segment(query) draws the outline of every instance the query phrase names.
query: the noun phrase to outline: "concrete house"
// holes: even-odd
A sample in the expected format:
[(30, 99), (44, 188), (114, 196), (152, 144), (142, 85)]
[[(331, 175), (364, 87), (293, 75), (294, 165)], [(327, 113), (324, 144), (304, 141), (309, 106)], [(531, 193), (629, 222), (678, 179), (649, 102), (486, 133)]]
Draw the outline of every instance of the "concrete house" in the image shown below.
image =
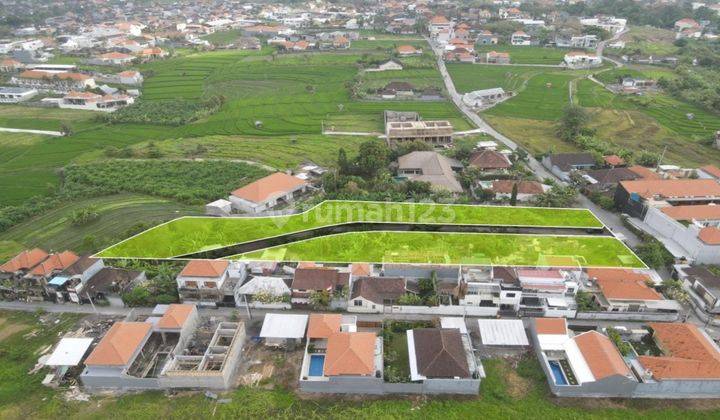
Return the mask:
[(511, 45), (518, 46), (525, 46), (532, 45), (532, 37), (523, 31), (515, 31), (511, 36), (510, 41)]
[[(299, 384), (302, 391), (307, 392), (363, 394), (383, 394), (383, 346), (382, 337), (377, 335), (373, 332), (354, 332), (354, 318), (347, 326), (349, 331), (332, 331), (323, 327), (324, 333), (319, 338), (314, 325), (319, 321), (312, 314), (308, 328), (308, 342), (302, 364)], [(335, 325), (336, 318), (342, 315), (336, 315), (332, 320)], [(344, 322), (340, 320), (337, 324)]]
[(190, 260), (179, 274), (176, 279), (179, 294), (181, 302), (192, 302), (202, 305), (209, 305), (213, 306), (218, 302), (223, 300), (224, 295), (223, 290), (226, 282), (228, 282), (230, 277), (230, 262), (225, 260)]
[(453, 125), (448, 121), (430, 121), (426, 120), (422, 121), (386, 121), (385, 128), (385, 136), (389, 146), (393, 148), (399, 143), (418, 140), (426, 142), (436, 147), (445, 147), (453, 144)]
[(494, 45), (498, 43), (498, 37), (490, 32), (491, 31), (483, 30), (478, 34), (476, 42), (479, 45)]
[(0, 86), (0, 103), (5, 103), (14, 104), (27, 101), (31, 99), (37, 95), (38, 91), (33, 88), (11, 87)]
[(412, 381), (422, 381), (424, 393), (453, 393), (474, 395), (478, 393), (480, 382), (480, 378), (471, 344), (467, 334), (461, 334), (460, 330), (455, 328), (420, 328), (406, 331), (410, 370), (410, 377)]
[(568, 53), (564, 57), (564, 62), (569, 68), (576, 69), (591, 68), (600, 66), (602, 63), (602, 58), (595, 53), (578, 51), (573, 51)]
[(596, 165), (596, 162), (591, 153), (560, 153), (558, 154), (550, 154), (542, 159), (542, 163), (545, 167), (562, 180), (566, 181), (570, 181), (570, 175), (573, 171), (593, 169)]
[(83, 92), (71, 91), (62, 98), (58, 103), (59, 107), (65, 109), (74, 109), (105, 112), (113, 112), (120, 108), (130, 105), (134, 103), (134, 97), (123, 94), (113, 94), (101, 95), (90, 92)]
[(410, 45), (401, 45), (396, 48), (397, 56), (404, 57), (423, 54), (422, 53), (422, 49), (415, 48), (414, 46)]
[(95, 258), (88, 256), (81, 256), (76, 262), (51, 279), (48, 283), (46, 291), (49, 298), (57, 302), (64, 302), (69, 300), (75, 303), (81, 302), (73, 291), (79, 286), (84, 284), (101, 270), (105, 267), (103, 259)]
[(534, 318), (530, 325), (536, 353), (547, 378), (550, 389), (554, 395), (572, 397), (626, 397), (631, 394), (637, 385), (637, 380), (613, 343), (608, 337), (596, 331), (588, 331), (574, 336), (568, 328), (565, 319)]
[(501, 52), (492, 51), (485, 53), (484, 57), (486, 63), (491, 64), (510, 64), (510, 54), (506, 52)]
[(122, 66), (130, 63), (136, 58), (132, 55), (118, 52), (110, 52), (108, 53), (102, 54), (90, 60), (88, 64), (101, 65)]
[(512, 168), (512, 163), (506, 154), (491, 150), (486, 149), (474, 152), (470, 156), (468, 164), (479, 169), (484, 172), (503, 173)]
[(30, 300), (44, 300), (48, 290), (48, 282), (55, 276), (78, 261), (81, 258), (76, 254), (70, 251), (65, 251), (60, 253), (55, 253), (48, 255), (46, 259), (41, 262), (28, 271), (23, 277), (17, 280), (17, 291), (19, 295)]
[(606, 268), (587, 268), (586, 275), (589, 283), (595, 292), (593, 296), (595, 300), (605, 312), (635, 312), (673, 314), (679, 314), (682, 309), (681, 305), (673, 300), (667, 300), (651, 286), (653, 282), (649, 275), (631, 270)]
[(505, 98), (506, 92), (501, 88), (492, 88), (488, 89), (478, 90), (466, 93), (463, 95), (462, 99), (465, 104), (471, 107), (481, 107), (496, 103), (496, 102)]
[(414, 181), (427, 182), (431, 184), (433, 189), (449, 191), (455, 193), (459, 193), (463, 191), (462, 187), (456, 177), (456, 173), (462, 170), (463, 166), (461, 162), (432, 151), (415, 151), (398, 158), (398, 175)]
[(9, 83), (22, 87), (35, 89), (39, 91), (61, 94), (73, 91), (82, 91), (86, 89), (95, 87), (95, 81), (91, 76), (84, 74), (70, 72), (54, 73), (46, 71), (34, 70), (26, 70), (12, 77)]
[(515, 185), (517, 185), (517, 202), (527, 202), (532, 200), (538, 195), (547, 191), (550, 187), (544, 185), (537, 181), (498, 180), (494, 180), (492, 181), (480, 181), (480, 186), (494, 193), (494, 199), (499, 200), (510, 199)]
[(689, 290), (692, 299), (692, 303), (709, 313), (714, 314), (720, 314), (720, 277), (704, 266), (692, 266), (682, 265), (674, 267), (679, 279), (684, 283), (686, 290)]
[(292, 291), (292, 303), (303, 304), (310, 304), (310, 294), (320, 292), (327, 292), (331, 298), (336, 295), (341, 295), (344, 289), (349, 288), (350, 272), (341, 272), (338, 268), (324, 267), (309, 267), (307, 268), (297, 268), (294, 273), (291, 287)]
[(393, 71), (398, 71), (403, 70), (403, 66), (398, 62), (394, 60), (389, 60), (380, 64), (374, 68), (369, 68), (364, 71), (368, 72), (372, 72)]
[(396, 303), (399, 298), (406, 293), (406, 283), (404, 278), (394, 277), (360, 277), (353, 282), (348, 307), (348, 312), (375, 313), (381, 313)]
[(254, 276), (243, 284), (236, 288), (234, 292), (235, 300), (237, 306), (248, 306), (256, 308), (290, 309), (291, 305), (291, 290), (284, 278), (279, 277), (261, 276)]
[(282, 203), (291, 203), (294, 199), (296, 195), (304, 193), (310, 185), (305, 181), (290, 175), (281, 172), (277, 172), (253, 182), (232, 192), (228, 199), (233, 203), (233, 209), (250, 213), (260, 213), (268, 210)]
[(460, 284), (460, 292), (458, 298), (458, 304), (462, 306), (482, 308), (486, 311), (481, 315), (494, 316), (498, 314), (515, 315), (520, 308), (522, 296), (522, 288), (516, 276), (506, 267), (489, 267), (464, 267)]
[(144, 271), (122, 269), (110, 267), (104, 267), (91, 277), (87, 281), (69, 289), (70, 300), (74, 302), (76, 298), (80, 302), (90, 301), (95, 302), (107, 302), (110, 306), (117, 307), (124, 307), (124, 303), (122, 299), (122, 294), (128, 292), (136, 285), (141, 283), (146, 280)]
[[(94, 390), (110, 389), (129, 390), (186, 388), (193, 389), (226, 389), (231, 387), (241, 359), (241, 352), (245, 337), (244, 323), (220, 321), (209, 319), (201, 320), (195, 305), (183, 304), (157, 305), (150, 316), (143, 320), (115, 322), (85, 361), (85, 369), (80, 377), (84, 386)], [(202, 322), (203, 329), (198, 329)]]
[(664, 179), (662, 180), (640, 180), (620, 182), (615, 193), (615, 202), (617, 206), (630, 215), (641, 220), (638, 224), (641, 229), (658, 238), (675, 257), (702, 264), (720, 264), (720, 189), (720, 183), (710, 179)]

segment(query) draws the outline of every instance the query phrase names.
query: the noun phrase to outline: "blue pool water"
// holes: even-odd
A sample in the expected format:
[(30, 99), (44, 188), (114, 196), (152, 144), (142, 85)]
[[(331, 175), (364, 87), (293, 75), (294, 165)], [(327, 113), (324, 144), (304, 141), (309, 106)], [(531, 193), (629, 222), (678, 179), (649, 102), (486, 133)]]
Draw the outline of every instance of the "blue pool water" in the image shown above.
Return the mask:
[(310, 358), (309, 372), (309, 376), (323, 376), (323, 371), (325, 355), (311, 355)]
[(568, 384), (561, 367), (557, 361), (549, 361), (549, 365), (553, 374), (556, 385), (566, 385)]

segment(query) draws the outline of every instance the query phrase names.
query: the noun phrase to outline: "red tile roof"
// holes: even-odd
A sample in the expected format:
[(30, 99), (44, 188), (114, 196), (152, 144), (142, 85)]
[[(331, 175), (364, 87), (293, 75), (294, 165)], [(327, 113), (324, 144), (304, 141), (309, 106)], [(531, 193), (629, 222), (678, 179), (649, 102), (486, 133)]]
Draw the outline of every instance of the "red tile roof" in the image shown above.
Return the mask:
[(720, 179), (720, 168), (714, 165), (707, 165), (705, 166), (699, 168), (699, 169), (715, 178)]
[(643, 366), (651, 371), (654, 378), (659, 380), (668, 379), (720, 379), (720, 354), (715, 347), (699, 329), (696, 325), (687, 323), (651, 323), (647, 325), (653, 329), (655, 339), (666, 354), (665, 356), (639, 356), (638, 359)]
[(62, 270), (69, 267), (80, 259), (80, 257), (71, 251), (65, 251), (63, 252), (49, 255), (47, 259), (33, 268), (30, 272), (31, 275), (40, 276), (46, 276), (51, 274), (55, 271)]
[(701, 241), (709, 245), (720, 245), (720, 228), (712, 226), (708, 226), (700, 230), (698, 237)]
[(13, 273), (23, 270), (29, 270), (46, 259), (49, 254), (45, 251), (36, 247), (35, 249), (22, 251), (22, 252), (0, 266), (0, 272)]
[(195, 305), (191, 304), (170, 304), (165, 312), (158, 322), (157, 327), (164, 329), (182, 329), (185, 323), (195, 309)]
[(473, 153), (470, 157), (469, 162), (470, 165), (475, 166), (481, 169), (507, 169), (512, 167), (512, 164), (509, 160), (506, 155), (492, 150), (485, 150)]
[(309, 316), (307, 336), (309, 338), (327, 338), (336, 333), (340, 332), (340, 328), (342, 316), (339, 314), (320, 314), (314, 313)]
[(536, 334), (563, 335), (567, 335), (567, 324), (565, 318), (534, 318)]
[(609, 155), (603, 157), (604, 161), (609, 165), (613, 166), (617, 166), (625, 164), (625, 160), (620, 157), (616, 155)]
[(643, 180), (621, 181), (620, 184), (628, 193), (636, 193), (645, 198), (651, 198), (656, 195), (665, 198), (717, 197), (720, 197), (720, 183), (714, 180), (704, 179), (680, 179), (678, 180)]
[(275, 197), (284, 195), (308, 183), (298, 178), (281, 172), (277, 172), (253, 182), (232, 192), (232, 195), (242, 199), (256, 203), (260, 203)]
[(107, 332), (85, 361), (85, 365), (92, 366), (96, 365), (103, 366), (124, 366), (128, 364), (136, 351), (144, 343), (145, 337), (151, 332), (152, 324), (145, 322), (116, 322)]
[(90, 79), (90, 76), (84, 74), (76, 73), (50, 73), (43, 71), (31, 70), (27, 70), (21, 73), (17, 76), (21, 78), (36, 79), (52, 79), (56, 78), (61, 80), (70, 79), (80, 81)]
[(573, 338), (596, 380), (616, 375), (626, 376), (631, 375), (630, 369), (624, 361), (618, 350), (608, 337), (596, 331), (588, 331)]
[(324, 375), (329, 376), (355, 375), (370, 376), (375, 374), (375, 352), (376, 334), (368, 332), (342, 332), (330, 336), (328, 340), (324, 366)]
[(662, 179), (662, 176), (658, 174), (650, 169), (645, 167), (635, 165), (637, 166), (632, 166), (627, 169), (633, 172), (639, 176), (643, 179)]
[(682, 205), (680, 206), (672, 206), (664, 207), (660, 209), (666, 215), (676, 220), (716, 220), (720, 219), (720, 205)]
[(631, 300), (663, 300), (662, 296), (646, 283), (651, 279), (647, 275), (623, 269), (599, 268), (587, 269), (588, 278), (595, 279), (603, 295), (608, 299)]
[(225, 272), (229, 265), (229, 262), (224, 260), (191, 260), (180, 273), (181, 276), (194, 277), (220, 277)]

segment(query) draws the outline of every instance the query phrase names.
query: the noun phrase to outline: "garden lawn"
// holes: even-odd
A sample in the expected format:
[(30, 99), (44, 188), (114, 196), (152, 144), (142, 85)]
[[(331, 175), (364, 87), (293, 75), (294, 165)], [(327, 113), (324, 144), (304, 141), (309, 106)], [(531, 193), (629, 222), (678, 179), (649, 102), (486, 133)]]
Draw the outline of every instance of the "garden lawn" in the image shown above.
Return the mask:
[(476, 45), (476, 52), (480, 55), (491, 51), (502, 52), (508, 52), (510, 55), (510, 64), (534, 64), (557, 65), (562, 64), (565, 54), (569, 51), (565, 49), (549, 48), (534, 46), (523, 46), (501, 45)]
[[(45, 249), (58, 251), (69, 249), (79, 252), (94, 252), (125, 237), (129, 234), (180, 215), (202, 214), (202, 207), (185, 205), (169, 200), (134, 194), (119, 194), (110, 196), (76, 200), (72, 200), (19, 224), (7, 231), (0, 233), (0, 260), (13, 255), (20, 251), (17, 247), (25, 248), (40, 247)], [(89, 209), (98, 214), (98, 218), (82, 225), (73, 225), (71, 217), (74, 211)], [(3, 248), (7, 248), (7, 252), (2, 252)]]
[(178, 219), (151, 229), (100, 252), (99, 256), (108, 257), (166, 258), (215, 249), (237, 244), (325, 226), (330, 226), (356, 222), (467, 225), (569, 227), (592, 228), (602, 228), (602, 224), (588, 209), (566, 209), (432, 204), (337, 201), (327, 201), (303, 213), (289, 216), (268, 217), (222, 218), (199, 217)]
[(315, 238), (243, 254), (235, 257), (246, 260), (297, 261), (313, 261), (329, 263), (350, 263), (355, 262), (388, 263), (447, 264), (530, 266), (543, 266), (554, 260), (572, 261), (574, 265), (582, 267), (605, 267), (646, 268), (645, 264), (638, 258), (621, 242), (613, 237), (587, 236), (567, 236), (426, 232), (354, 232)]

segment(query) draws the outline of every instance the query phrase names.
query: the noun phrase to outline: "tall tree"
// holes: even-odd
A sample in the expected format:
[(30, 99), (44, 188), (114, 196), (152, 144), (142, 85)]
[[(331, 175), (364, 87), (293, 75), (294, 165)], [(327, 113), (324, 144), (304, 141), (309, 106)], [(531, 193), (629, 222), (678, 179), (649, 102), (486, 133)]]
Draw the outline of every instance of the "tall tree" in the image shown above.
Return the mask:
[(566, 141), (573, 141), (579, 137), (589, 120), (589, 116), (583, 107), (573, 105), (569, 105), (564, 108), (562, 117), (560, 119), (557, 124), (556, 130), (559, 137)]

